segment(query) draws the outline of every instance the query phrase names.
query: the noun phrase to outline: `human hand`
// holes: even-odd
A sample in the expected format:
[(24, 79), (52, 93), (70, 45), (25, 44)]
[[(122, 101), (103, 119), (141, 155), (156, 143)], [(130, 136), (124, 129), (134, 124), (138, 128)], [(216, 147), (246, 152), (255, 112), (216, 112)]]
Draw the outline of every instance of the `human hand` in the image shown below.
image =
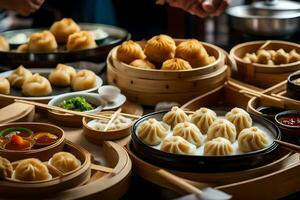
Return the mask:
[(16, 11), (18, 13), (24, 16), (26, 16), (36, 11), (41, 7), (44, 2), (44, 0), (0, 0), (0, 8), (10, 10)]
[(180, 8), (194, 15), (201, 17), (213, 16), (217, 16), (221, 15), (228, 6), (230, 2), (230, 0), (166, 0), (166, 1), (170, 6)]

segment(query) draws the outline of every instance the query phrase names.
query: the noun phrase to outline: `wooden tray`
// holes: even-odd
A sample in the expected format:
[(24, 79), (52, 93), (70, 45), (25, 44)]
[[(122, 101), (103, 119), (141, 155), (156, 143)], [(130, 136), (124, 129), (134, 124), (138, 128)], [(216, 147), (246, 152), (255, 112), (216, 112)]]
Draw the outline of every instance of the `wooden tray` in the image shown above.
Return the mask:
[[(181, 177), (190, 183), (200, 188), (204, 188), (208, 185), (219, 189), (233, 195), (233, 199), (277, 199), (299, 191), (300, 191), (299, 185), (300, 181), (298, 177), (300, 174), (300, 159), (299, 154), (294, 153), (294, 154), (281, 151), (283, 154), (271, 163), (267, 165), (252, 169), (243, 171), (224, 173), (185, 173), (177, 171), (169, 171), (174, 174)], [(127, 150), (133, 162), (134, 172), (143, 178), (157, 185), (168, 188), (181, 194), (185, 193), (184, 191), (158, 176), (156, 172), (160, 168), (144, 161), (135, 155), (130, 144), (127, 145)], [(273, 188), (283, 188), (280, 190)]]
[(33, 182), (29, 183), (24, 181), (0, 181), (0, 191), (1, 197), (17, 197), (22, 198), (31, 197), (29, 198), (36, 197), (41, 197), (44, 195), (48, 196), (54, 193), (71, 188), (75, 187), (82, 184), (88, 180), (89, 180), (91, 173), (90, 166), (91, 168), (91, 159), (90, 155), (86, 150), (79, 146), (67, 141), (64, 146), (63, 150), (71, 153), (77, 157), (81, 162), (81, 167), (77, 169), (72, 173), (67, 174), (61, 177), (58, 176), (53, 178), (52, 180), (41, 182), (40, 181), (35, 183)]

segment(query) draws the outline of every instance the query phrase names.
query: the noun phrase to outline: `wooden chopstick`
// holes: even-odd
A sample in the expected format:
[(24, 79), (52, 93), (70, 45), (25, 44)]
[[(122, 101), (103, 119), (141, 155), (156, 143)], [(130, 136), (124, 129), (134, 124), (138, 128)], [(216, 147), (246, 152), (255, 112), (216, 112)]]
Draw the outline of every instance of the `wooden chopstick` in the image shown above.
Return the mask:
[(266, 42), (261, 45), (259, 49), (263, 49), (267, 47), (272, 41), (271, 40), (267, 40)]
[(122, 110), (122, 108), (120, 108), (115, 112), (114, 113), (111, 117), (111, 118), (107, 124), (106, 123), (105, 127), (103, 131), (107, 131), (107, 130), (112, 123), (116, 118)]
[(275, 142), (283, 146), (284, 147), (285, 147), (291, 150), (295, 151), (299, 153), (300, 151), (300, 146), (286, 142), (278, 140), (274, 140)]
[(91, 165), (91, 169), (107, 173), (115, 173), (115, 172), (114, 168), (106, 167), (101, 165), (97, 165), (92, 163)]

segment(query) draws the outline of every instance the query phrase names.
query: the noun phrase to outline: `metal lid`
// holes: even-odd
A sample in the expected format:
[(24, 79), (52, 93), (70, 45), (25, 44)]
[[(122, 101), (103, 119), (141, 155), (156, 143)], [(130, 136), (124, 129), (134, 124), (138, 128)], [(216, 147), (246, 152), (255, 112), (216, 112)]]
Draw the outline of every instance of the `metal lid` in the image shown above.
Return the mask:
[(299, 10), (300, 12), (300, 3), (294, 1), (282, 0), (264, 0), (266, 1), (261, 1), (253, 3), (252, 6), (252, 7), (256, 9), (260, 9), (276, 11), (292, 11)]

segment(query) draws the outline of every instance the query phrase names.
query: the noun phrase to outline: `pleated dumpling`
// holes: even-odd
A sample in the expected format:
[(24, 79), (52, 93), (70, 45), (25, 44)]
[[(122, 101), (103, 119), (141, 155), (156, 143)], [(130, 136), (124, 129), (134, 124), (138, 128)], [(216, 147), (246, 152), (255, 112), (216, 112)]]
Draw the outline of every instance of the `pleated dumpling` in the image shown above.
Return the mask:
[(16, 51), (20, 53), (25, 53), (29, 52), (29, 46), (26, 42), (26, 44), (19, 45)]
[(184, 41), (179, 44), (176, 49), (176, 57), (181, 58), (189, 62), (190, 64), (193, 68), (204, 66), (210, 64), (212, 60), (211, 59), (208, 54), (206, 50), (201, 43), (201, 42), (195, 39), (191, 39)]
[(34, 33), (30, 36), (28, 44), (28, 48), (30, 52), (39, 53), (48, 52), (52, 52), (57, 50), (57, 43), (54, 36), (51, 32), (47, 31), (43, 31), (43, 32)]
[(23, 84), (28, 78), (32, 76), (32, 73), (27, 69), (21, 65), (9, 75), (8, 79), (12, 87), (20, 88), (24, 85)]
[(71, 84), (72, 88), (74, 91), (78, 91), (85, 90), (93, 88), (97, 86), (97, 82), (95, 73), (89, 70), (83, 69), (78, 72), (72, 80)]
[(137, 59), (133, 61), (130, 63), (130, 65), (138, 68), (147, 69), (154, 69), (156, 68), (155, 65), (148, 61), (143, 59)]
[(160, 65), (165, 61), (169, 59), (174, 58), (175, 54), (176, 46), (175, 41), (169, 36), (161, 34), (153, 37), (147, 41), (145, 47), (144, 51), (146, 55), (148, 60), (156, 64), (158, 64)]
[(284, 64), (288, 64), (289, 62), (290, 55), (282, 49), (278, 49), (280, 50), (277, 50), (275, 55), (274, 58), (274, 63), (277, 65)]
[(68, 51), (73, 51), (87, 49), (95, 48), (97, 46), (95, 41), (93, 37), (90, 32), (85, 31), (82, 31), (74, 33), (70, 35), (69, 35), (68, 39), (67, 44), (66, 46)]
[(256, 63), (258, 59), (256, 54), (254, 53), (246, 53), (246, 54), (243, 58), (244, 61), (248, 63)]
[(10, 48), (9, 44), (5, 38), (6, 37), (0, 36), (0, 51), (9, 51), (10, 49)]
[(72, 34), (80, 31), (80, 27), (70, 18), (64, 18), (59, 21), (54, 22), (50, 28), (50, 32), (54, 35), (58, 43), (66, 43), (68, 39), (68, 36)]
[(59, 153), (55, 153), (49, 161), (49, 165), (53, 166), (54, 167), (63, 173), (67, 173), (77, 169), (81, 166), (81, 162), (72, 154), (68, 152), (57, 152)]
[(296, 62), (300, 61), (300, 54), (298, 53), (297, 52), (294, 48), (291, 52), (290, 50), (289, 57), (290, 57), (289, 60), (290, 63)]
[(52, 92), (52, 88), (50, 83), (49, 80), (42, 76), (37, 73), (27, 78), (22, 87), (22, 93), (26, 96), (31, 96), (35, 97), (42, 96), (47, 96), (51, 94)]
[(190, 143), (181, 137), (179, 136), (170, 136), (172, 137), (168, 137), (163, 140), (161, 146), (161, 150), (165, 152), (177, 154), (194, 154), (196, 150), (196, 146)]
[(31, 159), (26, 159), (19, 162), (13, 173), (12, 178), (15, 179), (25, 181), (39, 181), (48, 180), (52, 178), (51, 174), (49, 173), (48, 169), (45, 164), (43, 164), (40, 160), (33, 158), (29, 158)]
[(161, 69), (164, 70), (185, 70), (192, 69), (192, 68), (188, 62), (182, 59), (178, 58), (174, 58), (167, 60), (164, 62), (163, 63)]
[(180, 108), (176, 106), (175, 105), (172, 109), (163, 116), (163, 122), (164, 122), (172, 127), (172, 128), (176, 126), (175, 125), (182, 122), (189, 121), (189, 118), (185, 112)]
[(160, 144), (163, 139), (167, 136), (169, 128), (168, 125), (164, 124), (165, 123), (160, 122), (153, 118), (146, 120), (139, 125), (137, 129), (137, 136), (146, 144), (152, 146)]
[(222, 137), (227, 139), (232, 143), (234, 143), (236, 141), (236, 137), (237, 135), (235, 126), (229, 121), (225, 119), (218, 119), (214, 121), (209, 128), (207, 134), (207, 140), (211, 140), (218, 137)]
[(76, 75), (76, 71), (73, 67), (62, 64), (58, 64), (55, 70), (51, 71), (48, 78), (51, 83), (52, 84), (58, 86), (66, 86), (70, 85), (72, 80), (75, 76)]
[(234, 107), (230, 112), (226, 113), (225, 118), (235, 125), (237, 133), (238, 135), (244, 128), (248, 128), (252, 126), (252, 120), (249, 114), (244, 110), (240, 108)]
[(269, 143), (265, 133), (263, 131), (256, 127), (250, 127), (252, 128), (247, 128), (241, 131), (238, 137), (238, 143), (239, 149), (243, 152), (249, 152), (265, 148)]
[(0, 94), (9, 94), (10, 92), (10, 86), (9, 82), (6, 78), (0, 77)]
[(268, 62), (272, 59), (272, 55), (271, 54), (268, 50), (262, 49), (261, 49), (257, 51), (257, 62), (261, 64), (268, 64)]
[(233, 148), (231, 142), (227, 139), (222, 137), (218, 137), (211, 140), (204, 144), (204, 155), (207, 156), (218, 156), (231, 155), (233, 152)]
[(199, 129), (198, 130), (197, 126), (192, 123), (188, 122), (183, 122), (176, 125), (173, 130), (173, 135), (176, 136), (180, 136), (189, 142), (193, 144), (198, 147), (202, 145), (204, 140), (203, 136)]
[(137, 59), (145, 59), (146, 56), (145, 55), (143, 51), (141, 46), (137, 43), (131, 40), (130, 40), (122, 43), (117, 49), (117, 59), (123, 62), (128, 64), (132, 62)]
[(7, 178), (5, 177), (11, 178), (13, 172), (13, 168), (12, 165), (8, 159), (7, 161), (7, 159), (0, 156), (0, 180), (3, 179)]
[(203, 107), (199, 109), (198, 109), (195, 113), (191, 115), (191, 122), (193, 122), (200, 130), (203, 134), (206, 134), (208, 130), (208, 129), (213, 122), (217, 119), (217, 116), (215, 112), (214, 111), (204, 107)]

